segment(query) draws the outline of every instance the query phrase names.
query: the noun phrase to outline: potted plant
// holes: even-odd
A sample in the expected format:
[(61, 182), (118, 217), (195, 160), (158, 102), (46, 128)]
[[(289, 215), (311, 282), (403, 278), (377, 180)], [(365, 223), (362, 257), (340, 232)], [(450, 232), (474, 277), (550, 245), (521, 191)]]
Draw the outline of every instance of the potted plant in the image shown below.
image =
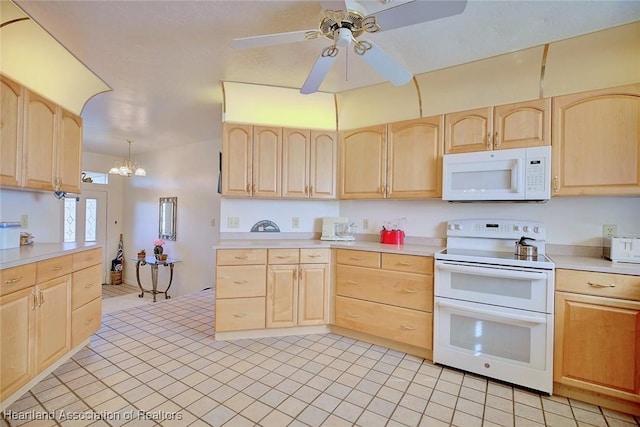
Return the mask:
[(145, 249), (141, 249), (138, 253), (137, 255), (138, 259), (145, 259), (146, 257), (146, 251)]
[(163, 254), (163, 246), (165, 242), (161, 239), (158, 239), (153, 242), (154, 247), (153, 251), (156, 258), (158, 258), (158, 254), (159, 255)]

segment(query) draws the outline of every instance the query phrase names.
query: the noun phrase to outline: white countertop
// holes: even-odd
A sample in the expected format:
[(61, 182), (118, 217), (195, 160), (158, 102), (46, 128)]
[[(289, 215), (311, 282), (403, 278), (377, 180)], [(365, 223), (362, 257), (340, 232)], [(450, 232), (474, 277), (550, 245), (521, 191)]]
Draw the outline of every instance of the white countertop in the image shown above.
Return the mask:
[(0, 250), (0, 269), (4, 269), (43, 260), (58, 256), (70, 254), (93, 248), (101, 247), (101, 244), (93, 243), (35, 243), (32, 245), (28, 245), (17, 248)]
[(555, 264), (556, 269), (565, 269), (589, 271), (620, 274), (635, 275), (640, 276), (640, 264), (613, 262), (603, 258), (599, 257), (579, 256), (546, 254)]

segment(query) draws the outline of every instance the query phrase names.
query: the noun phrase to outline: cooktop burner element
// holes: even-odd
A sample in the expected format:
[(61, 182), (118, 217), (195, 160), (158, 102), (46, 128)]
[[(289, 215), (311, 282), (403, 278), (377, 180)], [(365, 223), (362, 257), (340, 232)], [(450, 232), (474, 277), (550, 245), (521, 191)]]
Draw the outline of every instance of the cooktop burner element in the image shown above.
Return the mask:
[[(463, 261), (491, 264), (550, 269), (554, 268), (553, 262), (545, 256), (545, 246), (546, 230), (543, 223), (526, 221), (497, 219), (466, 219), (447, 222), (447, 245), (446, 249), (436, 254), (434, 258), (442, 260)], [(516, 243), (523, 237), (527, 238), (527, 244), (537, 247), (537, 255), (529, 257), (521, 257), (515, 254)]]

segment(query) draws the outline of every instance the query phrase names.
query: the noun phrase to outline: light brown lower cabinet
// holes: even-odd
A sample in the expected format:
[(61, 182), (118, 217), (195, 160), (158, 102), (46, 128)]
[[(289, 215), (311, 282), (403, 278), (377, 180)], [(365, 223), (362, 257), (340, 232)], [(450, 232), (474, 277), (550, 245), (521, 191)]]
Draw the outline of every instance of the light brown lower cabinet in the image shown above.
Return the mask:
[(336, 249), (335, 308), (335, 326), (364, 334), (360, 339), (379, 338), (387, 340), (379, 343), (396, 349), (432, 359), (433, 321), (433, 258), (429, 257), (344, 249)]
[(216, 282), (216, 309), (215, 332), (227, 332), (318, 325), (325, 325), (328, 321), (328, 295), (330, 279), (330, 250), (326, 248), (296, 248), (286, 249), (275, 248), (271, 249), (221, 249), (217, 251)]
[(640, 416), (640, 276), (623, 275), (558, 269), (556, 275), (554, 373), (554, 393)]
[[(90, 250), (0, 270), (0, 402), (4, 402), (20, 389), (57, 362), (101, 327), (101, 248)], [(74, 270), (74, 258), (79, 257), (87, 258), (88, 254), (98, 263), (88, 268), (93, 274), (88, 274), (82, 269)], [(76, 300), (79, 308), (75, 308)]]

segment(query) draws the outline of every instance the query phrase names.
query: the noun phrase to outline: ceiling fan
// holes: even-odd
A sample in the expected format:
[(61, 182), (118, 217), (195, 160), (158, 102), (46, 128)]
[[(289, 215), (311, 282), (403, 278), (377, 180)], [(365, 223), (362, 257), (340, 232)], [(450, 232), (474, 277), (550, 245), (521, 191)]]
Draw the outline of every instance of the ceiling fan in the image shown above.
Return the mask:
[[(354, 0), (327, 0), (321, 2), (324, 12), (317, 29), (290, 32), (233, 39), (232, 47), (236, 49), (246, 49), (290, 43), (324, 37), (334, 42), (332, 45), (322, 50), (300, 90), (303, 95), (316, 92), (335, 61), (340, 49), (353, 44), (354, 52), (369, 65), (397, 87), (407, 83), (413, 78), (413, 74), (389, 56), (371, 41), (357, 39), (364, 33), (373, 33), (416, 24), (462, 13), (466, 6), (467, 0), (413, 0), (396, 5), (373, 14), (367, 15), (363, 7)], [(390, 3), (395, 0), (380, 0), (384, 3)]]

